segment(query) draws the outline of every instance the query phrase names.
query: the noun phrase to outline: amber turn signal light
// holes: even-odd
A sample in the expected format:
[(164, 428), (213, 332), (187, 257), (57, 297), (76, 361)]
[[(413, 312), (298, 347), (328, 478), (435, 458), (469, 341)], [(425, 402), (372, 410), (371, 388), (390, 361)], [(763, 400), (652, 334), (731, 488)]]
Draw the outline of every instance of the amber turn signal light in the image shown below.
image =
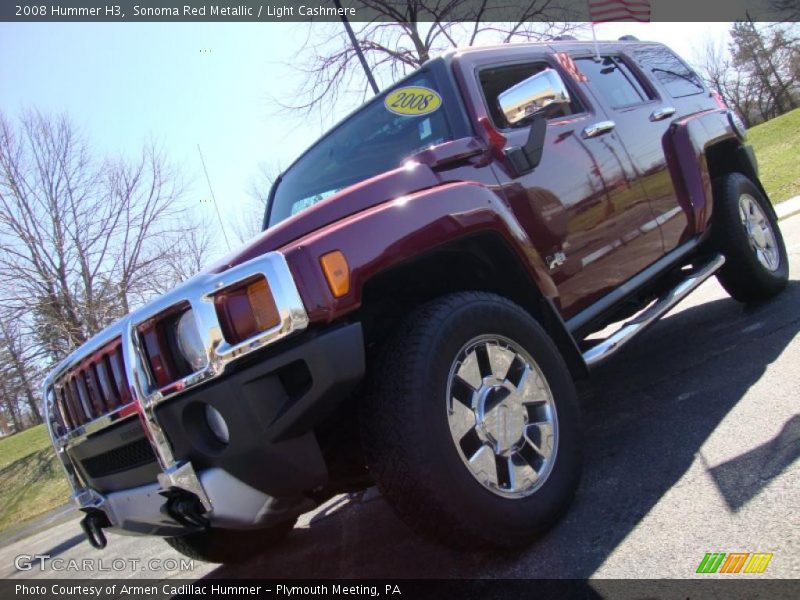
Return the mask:
[(350, 285), (350, 274), (348, 264), (342, 252), (337, 250), (323, 255), (320, 259), (321, 266), (332, 294), (337, 298), (341, 297), (348, 293)]
[(215, 305), (224, 336), (230, 343), (238, 343), (274, 327), (280, 323), (280, 316), (268, 283), (265, 278), (260, 277), (243, 285), (226, 289), (215, 295)]
[(277, 308), (266, 280), (262, 278), (248, 285), (246, 288), (247, 297), (257, 326), (260, 331), (266, 330), (277, 325), (280, 321)]

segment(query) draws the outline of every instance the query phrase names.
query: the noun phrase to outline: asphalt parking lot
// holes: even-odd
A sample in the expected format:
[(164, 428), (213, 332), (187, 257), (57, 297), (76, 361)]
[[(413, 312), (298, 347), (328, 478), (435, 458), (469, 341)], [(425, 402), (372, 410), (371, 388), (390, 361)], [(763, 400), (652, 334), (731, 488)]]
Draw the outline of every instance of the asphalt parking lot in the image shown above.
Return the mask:
[(791, 259), (792, 281), (784, 294), (767, 305), (747, 310), (727, 297), (716, 281), (709, 282), (597, 372), (582, 398), (585, 435), (584, 478), (573, 506), (561, 523), (536, 545), (516, 555), (493, 555), (444, 549), (421, 540), (410, 533), (372, 489), (363, 496), (339, 496), (302, 520), (283, 545), (235, 568), (195, 562), (192, 570), (166, 568), (63, 572), (15, 569), (15, 556), (45, 554), (66, 559), (103, 558), (106, 568), (116, 558), (141, 560), (181, 558), (160, 540), (109, 535), (109, 548), (97, 552), (83, 540), (76, 517), (0, 549), (0, 577), (108, 577), (163, 578), (242, 577), (321, 578), (337, 577), (672, 578), (692, 577), (705, 552), (771, 552), (774, 556), (764, 574), (741, 577), (800, 578), (800, 365), (800, 216), (781, 222)]

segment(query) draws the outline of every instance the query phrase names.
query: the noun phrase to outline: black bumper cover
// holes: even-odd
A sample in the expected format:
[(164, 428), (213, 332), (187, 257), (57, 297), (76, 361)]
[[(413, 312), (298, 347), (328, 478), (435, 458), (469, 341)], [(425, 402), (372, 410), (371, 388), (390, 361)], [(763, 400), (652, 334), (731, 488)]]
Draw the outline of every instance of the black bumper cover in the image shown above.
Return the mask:
[[(365, 369), (363, 336), (360, 324), (356, 323), (281, 345), (274, 354), (265, 356), (229, 375), (166, 403), (156, 409), (156, 416), (172, 445), (176, 458), (190, 460), (197, 471), (218, 466), (251, 486), (273, 497), (295, 497), (325, 484), (329, 476), (313, 428), (331, 414), (363, 377)], [(205, 418), (206, 404), (213, 407), (224, 417), (229, 433), (229, 442), (223, 445), (213, 433)]]

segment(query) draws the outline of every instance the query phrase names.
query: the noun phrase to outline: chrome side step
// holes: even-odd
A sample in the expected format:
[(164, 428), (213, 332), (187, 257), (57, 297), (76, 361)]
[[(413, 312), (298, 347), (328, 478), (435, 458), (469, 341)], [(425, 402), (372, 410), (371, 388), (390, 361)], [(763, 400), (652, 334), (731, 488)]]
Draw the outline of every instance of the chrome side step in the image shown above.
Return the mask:
[(595, 366), (615, 353), (634, 337), (660, 318), (724, 265), (726, 258), (722, 255), (716, 255), (706, 264), (692, 273), (677, 286), (655, 302), (652, 306), (623, 325), (611, 335), (583, 353), (583, 358), (588, 368)]

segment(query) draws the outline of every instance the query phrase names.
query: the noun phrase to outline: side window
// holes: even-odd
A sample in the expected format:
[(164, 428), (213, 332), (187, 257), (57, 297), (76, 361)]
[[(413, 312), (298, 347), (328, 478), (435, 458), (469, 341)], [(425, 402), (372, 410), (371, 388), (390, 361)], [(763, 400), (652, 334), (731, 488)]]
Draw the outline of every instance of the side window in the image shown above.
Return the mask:
[(608, 101), (611, 108), (621, 108), (646, 102), (652, 98), (630, 69), (619, 59), (615, 57), (605, 57), (600, 61), (590, 58), (581, 58), (576, 60), (579, 69), (587, 78), (591, 86)]
[(669, 95), (674, 98), (678, 98), (703, 93), (705, 89), (698, 76), (684, 64), (682, 60), (667, 48), (655, 46), (634, 52), (634, 57), (643, 69), (652, 73), (655, 78), (663, 85)]
[[(551, 75), (560, 79), (551, 66), (544, 62), (539, 62), (486, 68), (479, 71), (479, 80), (484, 96), (488, 111), (495, 126), (501, 129), (517, 128), (529, 125), (529, 119), (522, 118), (512, 123), (507, 119), (500, 107), (499, 97), (521, 83), (539, 74), (545, 75), (546, 69), (552, 71)], [(548, 119), (558, 118), (583, 111), (573, 94), (570, 94), (570, 103), (548, 113)], [(549, 100), (543, 97), (539, 104), (545, 103)]]

